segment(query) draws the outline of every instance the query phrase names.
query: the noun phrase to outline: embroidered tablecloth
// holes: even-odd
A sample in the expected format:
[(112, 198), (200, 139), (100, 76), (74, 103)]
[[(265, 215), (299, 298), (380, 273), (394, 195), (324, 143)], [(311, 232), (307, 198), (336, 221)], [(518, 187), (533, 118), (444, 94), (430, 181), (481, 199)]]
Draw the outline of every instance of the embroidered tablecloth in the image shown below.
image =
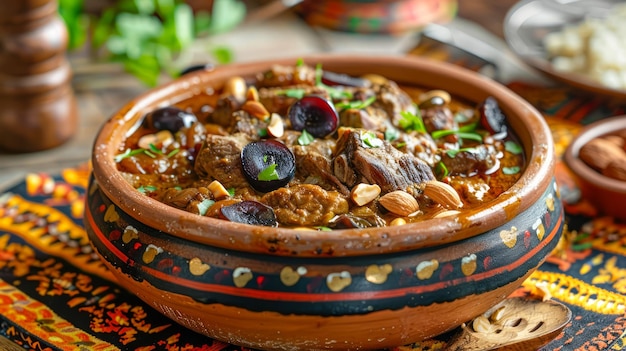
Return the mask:
[[(120, 288), (92, 250), (82, 225), (85, 190), (90, 167), (87, 163), (56, 174), (28, 174), (24, 179), (0, 194), (0, 350), (115, 350), (150, 351), (154, 350), (197, 351), (245, 350), (240, 347), (212, 340), (181, 327), (137, 299), (132, 293)], [(513, 296), (546, 296), (564, 303), (572, 310), (573, 318), (561, 334), (541, 350), (626, 350), (626, 225), (600, 215), (580, 195), (575, 182), (564, 165), (559, 162), (556, 174), (566, 211), (567, 223), (562, 242), (544, 264), (523, 283)], [(545, 115), (555, 138), (557, 154), (561, 155), (570, 139), (583, 125), (598, 119), (623, 113), (626, 106), (608, 102), (598, 97), (582, 95), (565, 87), (546, 87), (514, 82), (507, 85), (534, 105)], [(465, 53), (424, 41), (411, 54), (436, 56), (478, 71), (485, 63)], [(446, 336), (398, 348), (398, 350), (444, 350)]]

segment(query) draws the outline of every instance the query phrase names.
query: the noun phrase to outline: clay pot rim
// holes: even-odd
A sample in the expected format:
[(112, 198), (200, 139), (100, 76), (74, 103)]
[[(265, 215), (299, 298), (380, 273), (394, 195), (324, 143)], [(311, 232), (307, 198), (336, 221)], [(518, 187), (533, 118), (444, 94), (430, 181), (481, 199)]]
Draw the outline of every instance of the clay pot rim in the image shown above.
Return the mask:
[(566, 164), (572, 171), (576, 175), (586, 182), (600, 188), (603, 188), (609, 191), (622, 194), (626, 194), (626, 182), (611, 178), (605, 176), (591, 168), (578, 157), (580, 149), (588, 142), (594, 138), (613, 133), (626, 128), (626, 115), (619, 115), (597, 121), (590, 124), (582, 128), (576, 136), (572, 140), (566, 149), (563, 157)]
[[(554, 147), (549, 128), (540, 113), (526, 101), (499, 83), (468, 70), (450, 64), (417, 57), (385, 56), (363, 56), (340, 54), (307, 55), (303, 59), (310, 64), (320, 63), (330, 69), (368, 73), (358, 67), (370, 67), (382, 74), (388, 71), (398, 73), (398, 69), (417, 70), (426, 75), (436, 75), (433, 88), (445, 79), (452, 80), (454, 86), (467, 87), (462, 93), (467, 100), (481, 101), (477, 97), (495, 96), (506, 114), (518, 116), (512, 122), (512, 127), (523, 143), (528, 163), (519, 181), (496, 200), (474, 210), (464, 211), (462, 215), (393, 227), (337, 230), (329, 232), (305, 231), (283, 228), (260, 227), (204, 217), (176, 209), (145, 196), (136, 190), (117, 172), (113, 158), (118, 152), (116, 148), (128, 129), (148, 110), (174, 98), (178, 100), (187, 97), (211, 82), (219, 82), (237, 72), (259, 72), (275, 63), (292, 64), (301, 57), (276, 60), (226, 65), (214, 70), (191, 74), (140, 95), (124, 106), (103, 125), (94, 142), (92, 160), (94, 176), (104, 194), (125, 212), (149, 226), (183, 239), (232, 250), (279, 255), (299, 255), (304, 257), (335, 256), (353, 256), (400, 252), (450, 243), (480, 234), (504, 224), (536, 203), (552, 181), (555, 164)], [(413, 79), (405, 74), (406, 83)]]

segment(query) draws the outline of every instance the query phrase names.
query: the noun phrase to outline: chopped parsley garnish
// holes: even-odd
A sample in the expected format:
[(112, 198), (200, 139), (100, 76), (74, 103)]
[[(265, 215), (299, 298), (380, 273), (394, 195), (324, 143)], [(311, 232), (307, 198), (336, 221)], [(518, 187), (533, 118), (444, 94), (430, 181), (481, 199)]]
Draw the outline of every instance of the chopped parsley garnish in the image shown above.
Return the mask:
[(166, 155), (167, 158), (171, 158), (172, 157), (181, 151), (179, 150), (181, 149), (175, 149), (171, 151)]
[(144, 152), (146, 150), (142, 149), (136, 149), (132, 150), (130, 149), (126, 149), (123, 153), (116, 155), (115, 154), (114, 161), (117, 163), (121, 162), (124, 159)]
[(300, 99), (304, 96), (306, 92), (304, 89), (296, 88), (291, 88), (293, 89), (288, 89), (277, 91), (278, 96), (279, 95), (284, 95), (288, 97), (299, 99)]
[(302, 58), (298, 58), (296, 62), (296, 67), (300, 67), (304, 66), (304, 60)]
[[(159, 155), (164, 155), (164, 153), (154, 145), (150, 143), (150, 149), (145, 149), (141, 148), (137, 149), (127, 149), (122, 153), (114, 156), (114, 162), (118, 163), (127, 158), (138, 155), (142, 153), (152, 158), (156, 158), (158, 154)], [(174, 149), (167, 154), (166, 157), (169, 158), (177, 154), (181, 149)]]
[(315, 139), (310, 133), (305, 130), (302, 130), (301, 134), (298, 138), (297, 140), (299, 145), (305, 146), (311, 144), (314, 140)]
[(368, 131), (361, 134), (361, 139), (364, 147), (369, 148), (377, 148), (382, 146), (383, 145), (383, 141), (376, 136), (374, 132)]
[(521, 154), (523, 150), (522, 149), (520, 145), (513, 141), (509, 141), (511, 140), (505, 142), (505, 150), (513, 154), (517, 155)]
[(514, 166), (512, 167), (503, 167), (502, 170), (503, 173), (509, 175), (518, 174), (520, 171), (521, 170), (519, 166)]
[(438, 162), (435, 167), (435, 172), (438, 178), (439, 179), (447, 177), (449, 173), (449, 171), (446, 165), (442, 162)]
[(384, 133), (385, 139), (385, 140), (389, 141), (393, 141), (398, 139), (400, 134), (399, 135), (399, 131), (394, 128), (387, 128)]
[(277, 165), (276, 163), (272, 163), (261, 171), (257, 176), (258, 180), (263, 181), (267, 181), (278, 180), (279, 176), (276, 170)]
[(376, 100), (376, 96), (372, 96), (367, 99), (363, 101), (362, 100), (358, 100), (346, 102), (339, 102), (334, 106), (338, 109), (363, 109), (369, 106)]
[(207, 212), (210, 207), (216, 202), (210, 199), (204, 199), (204, 200), (197, 204), (197, 207), (200, 215), (204, 216)]
[(478, 142), (482, 142), (483, 139), (481, 135), (477, 133), (471, 132), (463, 132), (459, 130), (438, 130), (433, 132), (432, 131), (431, 136), (435, 139), (437, 139), (442, 138), (449, 135), (458, 135), (459, 138), (469, 140), (473, 140)]
[(136, 189), (143, 194), (156, 191), (158, 188), (154, 186), (150, 185), (146, 186), (141, 186), (138, 188)]
[(399, 114), (401, 114), (402, 118), (399, 122), (400, 127), (406, 131), (415, 131), (419, 132), (426, 133), (426, 129), (420, 113), (418, 108), (416, 109), (417, 113), (415, 114), (408, 111), (403, 111)]

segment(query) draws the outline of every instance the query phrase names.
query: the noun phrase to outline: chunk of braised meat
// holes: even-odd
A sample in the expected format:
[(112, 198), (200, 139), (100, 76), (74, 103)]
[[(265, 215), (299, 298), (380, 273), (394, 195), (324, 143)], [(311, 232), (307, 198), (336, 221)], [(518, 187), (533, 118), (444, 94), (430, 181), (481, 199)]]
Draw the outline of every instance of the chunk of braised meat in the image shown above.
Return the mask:
[(206, 122), (216, 124), (226, 128), (230, 126), (232, 118), (233, 113), (241, 108), (241, 103), (237, 99), (237, 98), (231, 95), (226, 95), (220, 97), (217, 101), (213, 113), (209, 114), (207, 118)]
[(385, 140), (377, 139), (379, 146), (371, 147), (363, 140), (363, 136), (371, 132), (360, 129), (344, 131), (338, 140), (332, 162), (333, 172), (338, 179), (351, 188), (358, 183), (378, 184), (381, 188), (381, 195), (396, 190), (413, 191), (420, 184), (426, 181), (435, 179), (431, 169), (428, 164), (411, 154), (401, 152)]
[(326, 226), (332, 218), (337, 215), (346, 214), (349, 210), (349, 205), (347, 200), (343, 195), (336, 191), (327, 191), (319, 186), (311, 184), (300, 184), (292, 186), (281, 188), (271, 192), (267, 193), (261, 198), (261, 202), (273, 208), (278, 222), (284, 225), (293, 226)]
[(245, 134), (252, 140), (259, 139), (259, 131), (267, 128), (268, 123), (265, 121), (250, 115), (249, 113), (240, 110), (233, 113), (231, 117), (231, 123), (229, 127), (230, 134), (235, 134), (240, 133)]
[(351, 210), (351, 213), (344, 214), (337, 216), (330, 221), (328, 225), (331, 229), (343, 229), (358, 228), (381, 227), (385, 226), (386, 223), (384, 219), (379, 216), (372, 208), (363, 206)]
[(316, 75), (315, 68), (307, 65), (286, 66), (280, 65), (274, 65), (268, 70), (257, 75), (257, 88), (266, 87), (284, 87), (302, 84), (315, 85)]
[(340, 125), (345, 126), (350, 126), (356, 128), (361, 128), (374, 131), (384, 131), (389, 127), (390, 123), (385, 111), (379, 108), (368, 106), (367, 108), (361, 109), (352, 108), (344, 109), (339, 112), (340, 121)]
[(388, 81), (383, 84), (375, 84), (372, 86), (377, 98), (372, 105), (385, 111), (385, 113), (395, 126), (398, 126), (403, 117), (402, 117), (401, 112), (405, 111), (411, 113), (417, 113), (417, 109), (410, 96), (406, 92), (399, 88), (395, 82), (391, 81)]
[(486, 144), (482, 144), (452, 154), (444, 152), (441, 156), (441, 160), (447, 168), (449, 175), (461, 175), (468, 176), (480, 173), (486, 173), (498, 167), (499, 163), (499, 159), (498, 159), (500, 152), (492, 145)]
[(200, 205), (203, 201), (211, 198), (211, 193), (207, 188), (203, 187), (197, 188), (193, 187), (191, 188), (178, 189), (176, 188), (169, 188), (159, 193), (159, 195), (156, 199), (168, 205), (196, 214), (200, 214)]
[[(432, 133), (439, 130), (458, 130), (458, 124), (455, 119), (454, 116), (449, 108), (445, 106), (436, 106), (421, 110), (422, 119), (427, 132)], [(443, 138), (447, 143), (454, 143), (458, 142), (458, 136), (454, 134), (450, 134)]]
[(438, 154), (438, 146), (430, 134), (414, 131), (401, 133), (397, 139), (391, 142), (395, 147), (402, 151), (413, 155), (425, 162), (432, 168), (440, 161), (440, 157)]
[(241, 133), (226, 136), (218, 135), (208, 135), (199, 152), (194, 166), (194, 170), (198, 176), (205, 179), (218, 180), (225, 188), (232, 188), (249, 187), (241, 167), (241, 151), (245, 145), (251, 141), (248, 135)]
[(333, 173), (330, 160), (336, 143), (335, 139), (321, 139), (317, 138), (307, 145), (299, 145), (297, 140), (301, 133), (293, 131), (286, 131), (284, 135), (281, 139), (292, 151), (296, 160), (296, 178), (301, 182), (318, 185), (327, 190), (336, 190), (347, 196), (350, 191), (345, 185), (341, 183)]

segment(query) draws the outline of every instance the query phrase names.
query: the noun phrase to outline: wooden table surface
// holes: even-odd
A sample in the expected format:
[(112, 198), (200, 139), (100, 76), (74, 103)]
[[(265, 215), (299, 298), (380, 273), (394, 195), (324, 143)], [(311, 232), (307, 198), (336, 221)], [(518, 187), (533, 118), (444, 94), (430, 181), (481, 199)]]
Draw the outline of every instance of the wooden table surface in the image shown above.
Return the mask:
[[(84, 163), (89, 160), (93, 140), (101, 124), (115, 111), (148, 89), (134, 78), (123, 72), (118, 66), (110, 64), (94, 64), (78, 53), (68, 53), (74, 74), (73, 85), (77, 99), (80, 121), (77, 133), (70, 141), (56, 148), (39, 152), (19, 154), (12, 154), (0, 151), (0, 189), (14, 183), (30, 172), (54, 172)], [(222, 44), (233, 46), (236, 60), (269, 59), (281, 56), (295, 56), (330, 51), (349, 43), (342, 37), (334, 38), (340, 42), (328, 43), (328, 37), (321, 37), (320, 33), (305, 24), (293, 14), (285, 13), (269, 21), (265, 21), (246, 27), (238, 28), (231, 32), (209, 39), (209, 45), (218, 45)], [(502, 23), (507, 11), (516, 1), (512, 0), (459, 0), (459, 17), (477, 23), (489, 32), (502, 38)], [(389, 51), (396, 51), (401, 54), (411, 42), (390, 47)], [(197, 49), (195, 55), (202, 55), (206, 50)], [(202, 57), (195, 56), (194, 60), (202, 60)], [(395, 41), (387, 41), (393, 45)]]

